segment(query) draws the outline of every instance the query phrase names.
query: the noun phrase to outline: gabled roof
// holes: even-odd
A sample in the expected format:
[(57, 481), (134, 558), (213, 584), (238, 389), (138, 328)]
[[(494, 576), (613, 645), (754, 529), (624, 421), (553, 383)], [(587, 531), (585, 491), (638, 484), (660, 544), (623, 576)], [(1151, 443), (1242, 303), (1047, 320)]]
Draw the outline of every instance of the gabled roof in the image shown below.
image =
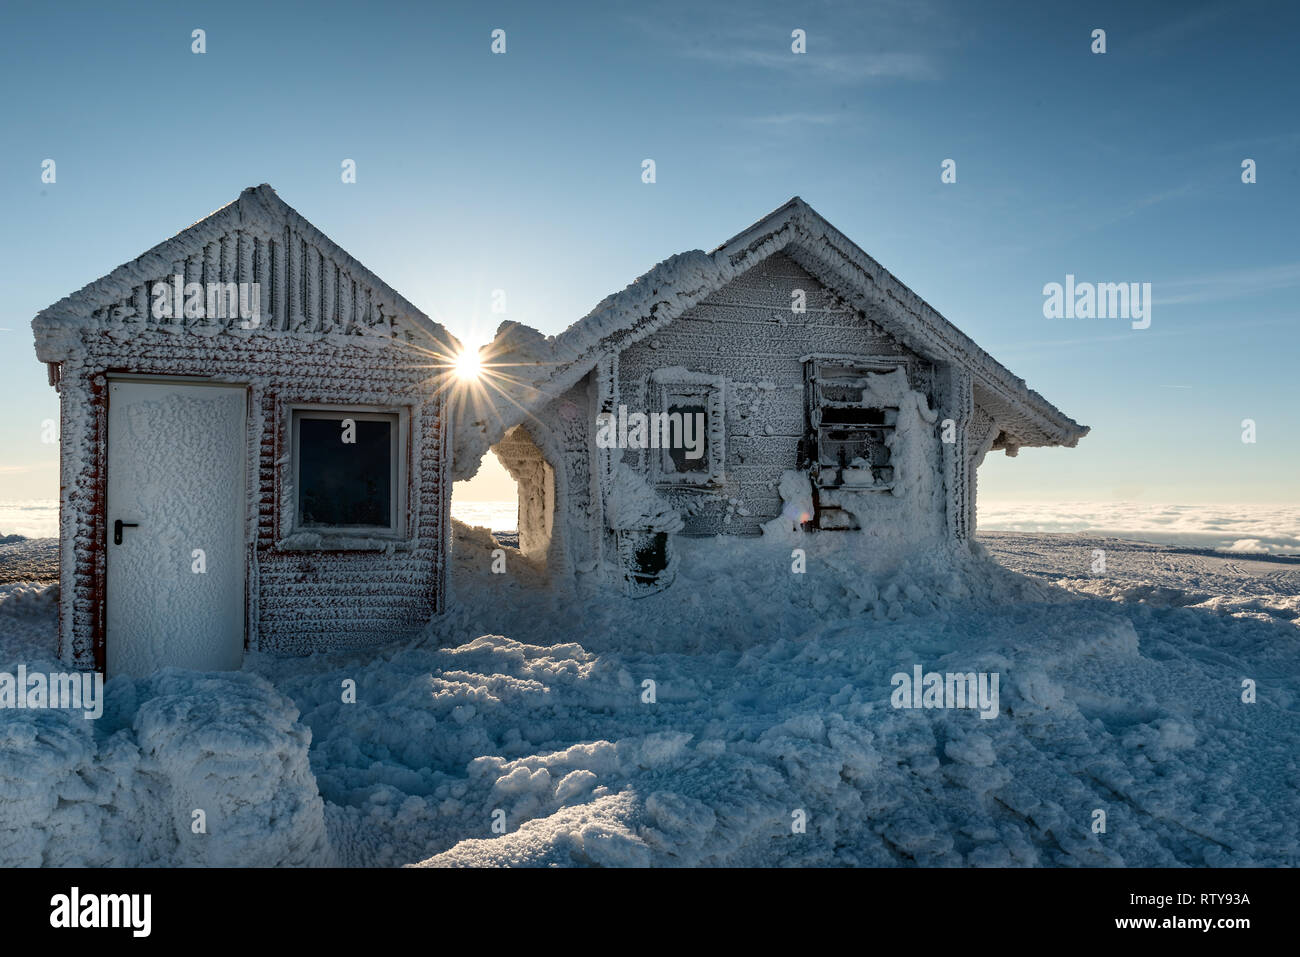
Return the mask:
[[(453, 348), (459, 345), (448, 332), (283, 201), (268, 184), (243, 189), (239, 197), (168, 239), (38, 313), (33, 322), (38, 358), (53, 363), (67, 357), (78, 330), (91, 326), (125, 330), (149, 321), (141, 312), (153, 283), (170, 279), (178, 266), (202, 264), (215, 248), (227, 256), (222, 281), (252, 281), (254, 249), (265, 256), (264, 268), (278, 268), (288, 242), (300, 240), (339, 270), (337, 276), (357, 285), (357, 307), (349, 334), (397, 335), (420, 331)], [(280, 331), (305, 332), (344, 332), (311, 315), (311, 307), (301, 300), (302, 276), (290, 276), (285, 294), (270, 302), (271, 316), (254, 334), (265, 335)], [(240, 247), (238, 237), (246, 237), (252, 241)]]
[[(708, 253), (696, 250), (672, 256), (600, 303), (587, 315), (552, 339), (520, 325), (504, 323), (484, 360), (511, 366), (513, 377), (526, 381), (515, 400), (527, 410), (534, 409), (579, 381), (603, 357), (655, 332), (743, 273), (775, 254), (783, 251), (849, 305), (865, 313), (901, 343), (932, 361), (957, 363), (971, 372), (976, 399), (1014, 439), (1009, 445), (1072, 446), (1089, 431), (1030, 388), (799, 198), (795, 197)], [(526, 416), (508, 407), (499, 408), (507, 428)]]

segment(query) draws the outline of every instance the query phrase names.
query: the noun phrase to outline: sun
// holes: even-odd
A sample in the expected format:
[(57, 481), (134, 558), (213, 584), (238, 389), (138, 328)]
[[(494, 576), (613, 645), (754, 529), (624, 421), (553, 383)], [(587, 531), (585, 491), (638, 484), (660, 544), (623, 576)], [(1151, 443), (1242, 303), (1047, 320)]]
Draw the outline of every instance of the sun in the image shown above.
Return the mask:
[(466, 348), (455, 358), (454, 369), (457, 378), (463, 381), (472, 381), (478, 379), (482, 370), (478, 350)]

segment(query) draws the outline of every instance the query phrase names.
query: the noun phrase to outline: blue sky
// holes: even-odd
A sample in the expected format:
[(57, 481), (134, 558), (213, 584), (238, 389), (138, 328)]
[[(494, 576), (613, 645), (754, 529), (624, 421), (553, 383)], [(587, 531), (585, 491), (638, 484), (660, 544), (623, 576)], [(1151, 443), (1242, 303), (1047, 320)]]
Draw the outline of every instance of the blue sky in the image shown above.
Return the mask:
[[(0, 235), (0, 501), (57, 495), (56, 448), (40, 443), (40, 421), (57, 416), (57, 399), (33, 353), (29, 322), (36, 312), (262, 182), (462, 339), (489, 338), (502, 316), (490, 313), (491, 290), (507, 290), (509, 318), (556, 333), (670, 253), (713, 247), (797, 193), (1029, 384), (1094, 431), (1074, 450), (1024, 450), (1016, 460), (994, 454), (980, 473), (987, 500), (1295, 503), (1300, 471), (1300, 108), (1300, 7), (1293, 3), (973, 4), (960, 2), (639, 4), (165, 4), (6, 5), (0, 15), (0, 199), (5, 227)], [(1152, 282), (1155, 301), (1150, 329), (1132, 330), (1124, 320), (1044, 319), (1042, 287), (1069, 274), (1094, 282)], [(506, 29), (507, 53), (489, 52), (492, 29)], [(1092, 29), (1106, 29), (1107, 53), (1090, 53)], [(1241, 183), (1241, 161), (1256, 160), (1258, 183)], [(206, 30), (207, 53), (191, 54), (192, 29)], [(790, 52), (793, 29), (807, 31), (807, 54)], [(340, 182), (342, 160), (357, 161), (357, 183)], [(641, 183), (642, 159), (656, 160), (657, 183)], [(1257, 422), (1257, 443), (1240, 442), (1243, 418)], [(955, 159), (957, 183), (940, 183), (940, 164)], [(57, 161), (57, 183), (40, 181), (45, 158)]]

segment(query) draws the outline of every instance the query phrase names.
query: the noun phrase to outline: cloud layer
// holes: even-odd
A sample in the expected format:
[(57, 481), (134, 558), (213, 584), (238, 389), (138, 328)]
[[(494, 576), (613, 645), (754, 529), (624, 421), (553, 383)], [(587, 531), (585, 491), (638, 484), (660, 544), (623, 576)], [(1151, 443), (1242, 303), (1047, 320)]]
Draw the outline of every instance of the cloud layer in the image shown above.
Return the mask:
[(56, 537), (58, 533), (58, 500), (30, 500), (28, 501), (0, 501), (0, 536), (17, 534), (30, 538)]
[(978, 504), (978, 528), (982, 531), (1000, 530), (1030, 532), (1082, 533), (1230, 552), (1300, 553), (1300, 506), (1274, 505), (1158, 505), (1146, 503), (993, 503)]

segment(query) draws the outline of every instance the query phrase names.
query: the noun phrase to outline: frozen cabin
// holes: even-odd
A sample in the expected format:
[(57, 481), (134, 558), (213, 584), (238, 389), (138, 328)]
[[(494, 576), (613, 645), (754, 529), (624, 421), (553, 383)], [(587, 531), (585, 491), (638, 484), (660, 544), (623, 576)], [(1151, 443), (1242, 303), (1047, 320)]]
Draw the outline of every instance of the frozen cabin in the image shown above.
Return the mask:
[(973, 533), (977, 469), (988, 452), (1034, 446), (1073, 446), (1089, 431), (1026, 385), (797, 197), (709, 253), (691, 251), (665, 260), (554, 338), (508, 322), (480, 356), (487, 372), (479, 401), (460, 414), (454, 466), (457, 480), (471, 476), (490, 447), (519, 485), (519, 549), (555, 585), (615, 583), (632, 596), (660, 590), (672, 582), (674, 543), (679, 536), (847, 536), (885, 563), (911, 552), (965, 547)]
[(61, 398), (61, 552), (60, 655), (78, 666), (142, 675), (166, 664), (207, 671), (239, 668), (245, 648), (294, 653), (380, 642), (409, 635), (443, 607), (449, 496), (449, 417), (444, 413), (447, 360), (459, 347), (449, 334), (262, 185), (41, 313), (33, 320), (36, 350)]

